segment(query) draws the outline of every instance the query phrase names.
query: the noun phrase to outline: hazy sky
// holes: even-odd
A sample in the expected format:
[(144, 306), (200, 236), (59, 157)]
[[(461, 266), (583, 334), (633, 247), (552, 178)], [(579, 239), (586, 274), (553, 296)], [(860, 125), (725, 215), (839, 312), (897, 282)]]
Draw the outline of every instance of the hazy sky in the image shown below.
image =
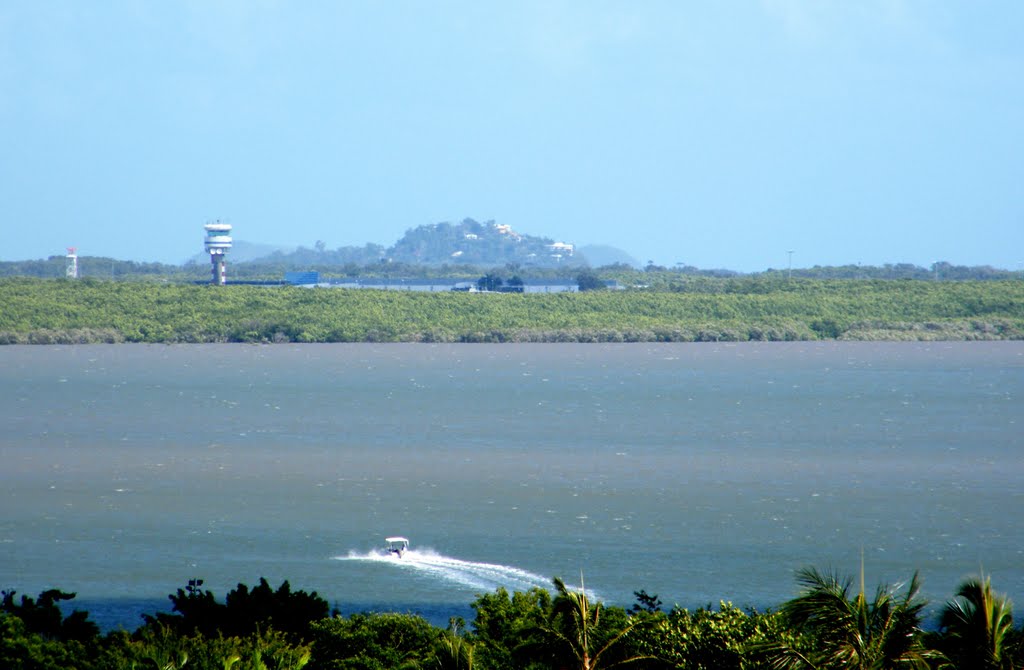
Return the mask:
[(441, 221), (496, 220), (518, 231), (572, 243), (617, 245), (640, 260), (752, 271), (785, 266), (791, 249), (795, 266), (935, 261), (1024, 269), (1024, 3), (1019, 0), (652, 0), (605, 2), (599, 0), (429, 1), (8, 0), (0, 2), (0, 260), (45, 258), (75, 244), (80, 254), (179, 262), (202, 250), (203, 223), (218, 218), (234, 224), (236, 240), (312, 247), (394, 243), (408, 228)]

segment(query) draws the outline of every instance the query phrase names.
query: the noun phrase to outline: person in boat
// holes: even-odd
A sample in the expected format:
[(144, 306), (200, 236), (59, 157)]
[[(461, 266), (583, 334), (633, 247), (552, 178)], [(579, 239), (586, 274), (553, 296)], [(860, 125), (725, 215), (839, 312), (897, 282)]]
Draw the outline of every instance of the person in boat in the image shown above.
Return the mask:
[(390, 537), (386, 538), (387, 548), (387, 552), (394, 554), (400, 559), (408, 548), (409, 542), (407, 538), (395, 536), (397, 537)]

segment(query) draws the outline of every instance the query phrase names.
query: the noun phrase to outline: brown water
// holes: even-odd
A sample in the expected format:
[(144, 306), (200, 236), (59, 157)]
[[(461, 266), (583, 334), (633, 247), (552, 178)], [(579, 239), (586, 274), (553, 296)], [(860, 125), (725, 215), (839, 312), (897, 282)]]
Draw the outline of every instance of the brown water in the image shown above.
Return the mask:
[[(30, 594), (51, 586), (78, 591), (80, 601), (134, 599), (157, 602), (195, 576), (221, 596), (238, 582), (291, 580), (293, 587), (319, 591), (334, 603), (433, 608), (463, 607), (482, 591), (543, 585), (555, 574), (575, 582), (581, 573), (602, 598), (628, 605), (636, 589), (659, 594), (667, 604), (699, 605), (722, 600), (772, 607), (794, 594), (793, 572), (808, 563), (855, 575), (863, 549), (869, 582), (896, 582), (920, 568), (932, 600), (949, 598), (959, 580), (983, 567), (997, 588), (1024, 602), (1024, 544), (1019, 521), (1024, 505), (1024, 343), (753, 343), (634, 345), (245, 345), (0, 347), (0, 585)], [(389, 533), (410, 537), (415, 551), (401, 564), (372, 552)]]

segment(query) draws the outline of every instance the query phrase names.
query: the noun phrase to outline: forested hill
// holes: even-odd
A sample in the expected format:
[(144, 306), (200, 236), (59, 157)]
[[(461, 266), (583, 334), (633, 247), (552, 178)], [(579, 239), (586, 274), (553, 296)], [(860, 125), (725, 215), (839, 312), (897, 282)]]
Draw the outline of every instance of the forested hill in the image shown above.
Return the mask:
[[(553, 239), (525, 234), (492, 220), (481, 223), (468, 217), (459, 223), (442, 222), (418, 226), (409, 230), (391, 247), (371, 243), (361, 246), (343, 246), (330, 250), (323, 241), (316, 241), (312, 248), (301, 246), (293, 250), (272, 252), (261, 257), (249, 257), (244, 260), (228, 258), (235, 266), (252, 265), (293, 269), (321, 269), (351, 265), (359, 266), (378, 265), (382, 263), (430, 267), (443, 265), (478, 266), (482, 268), (498, 267), (513, 264), (523, 267), (545, 268), (586, 265), (586, 260), (576, 253), (573, 245), (558, 243)], [(197, 264), (205, 264), (205, 257), (198, 253), (191, 261)]]
[(425, 225), (409, 230), (387, 253), (389, 258), (399, 262), (434, 265), (448, 263), (472, 264), (486, 266), (502, 265), (512, 263), (545, 267), (559, 264), (573, 257), (572, 245), (558, 244), (553, 239), (519, 233), (508, 226), (489, 221), (482, 223), (468, 218), (457, 224), (447, 222)]
[(312, 248), (301, 247), (289, 252), (275, 252), (265, 257), (235, 264), (237, 268), (246, 265), (292, 269), (317, 269), (324, 271), (331, 267), (352, 266), (368, 266), (384, 264), (411, 266), (426, 268), (442, 266), (473, 266), (481, 268), (501, 267), (511, 264), (526, 268), (544, 269), (569, 266), (578, 267), (588, 264), (570, 244), (559, 243), (552, 239), (520, 233), (510, 226), (492, 221), (480, 222), (467, 218), (458, 223), (443, 222), (419, 226), (408, 230), (394, 245), (387, 247), (369, 243), (363, 246), (345, 246), (330, 250), (323, 241), (317, 241)]

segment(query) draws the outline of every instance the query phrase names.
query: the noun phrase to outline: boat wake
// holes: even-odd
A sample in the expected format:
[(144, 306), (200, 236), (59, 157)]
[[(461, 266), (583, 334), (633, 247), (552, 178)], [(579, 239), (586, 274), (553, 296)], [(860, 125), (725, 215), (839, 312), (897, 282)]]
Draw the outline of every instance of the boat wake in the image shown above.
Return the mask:
[(373, 551), (362, 553), (351, 551), (345, 556), (336, 556), (335, 560), (352, 561), (363, 561), (380, 563), (474, 589), (490, 592), (502, 586), (510, 591), (526, 591), (534, 587), (551, 588), (551, 581), (543, 576), (511, 566), (479, 562), (467, 561), (439, 554), (431, 550), (417, 550), (409, 549), (399, 558), (391, 554)]

